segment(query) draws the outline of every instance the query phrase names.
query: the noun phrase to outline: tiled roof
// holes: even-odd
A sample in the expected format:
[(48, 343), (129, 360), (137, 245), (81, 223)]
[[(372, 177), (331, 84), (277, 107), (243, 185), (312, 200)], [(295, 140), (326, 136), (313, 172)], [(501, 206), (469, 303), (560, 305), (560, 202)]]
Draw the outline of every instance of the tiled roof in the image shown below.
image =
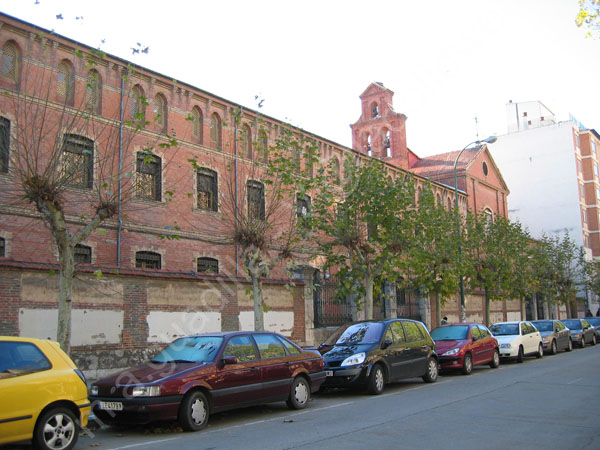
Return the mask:
[[(414, 166), (410, 168), (410, 171), (418, 175), (425, 177), (434, 177), (443, 173), (453, 172), (456, 158), (460, 152), (460, 150), (422, 158)], [(464, 150), (457, 164), (457, 172), (464, 171), (468, 165), (477, 155), (483, 146), (473, 146), (475, 147)]]

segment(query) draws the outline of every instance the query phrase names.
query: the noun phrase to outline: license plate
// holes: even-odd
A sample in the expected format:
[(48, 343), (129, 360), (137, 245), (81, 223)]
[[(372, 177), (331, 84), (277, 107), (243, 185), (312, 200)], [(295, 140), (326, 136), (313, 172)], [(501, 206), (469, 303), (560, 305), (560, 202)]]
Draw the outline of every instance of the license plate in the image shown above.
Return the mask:
[(325, 373), (326, 377), (332, 377), (334, 373), (332, 370), (326, 370)]
[(107, 410), (122, 411), (123, 409), (123, 403), (121, 402), (110, 402), (100, 401), (100, 409), (103, 410)]

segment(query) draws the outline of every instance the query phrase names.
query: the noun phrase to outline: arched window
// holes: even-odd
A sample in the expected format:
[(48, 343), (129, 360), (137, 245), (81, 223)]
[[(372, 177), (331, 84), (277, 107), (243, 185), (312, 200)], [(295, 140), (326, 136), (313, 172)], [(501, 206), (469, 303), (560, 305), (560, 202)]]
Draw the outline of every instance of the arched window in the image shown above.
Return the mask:
[(366, 153), (370, 156), (372, 155), (371, 138), (370, 134), (369, 133), (365, 133), (363, 136), (363, 144), (365, 153)]
[(244, 157), (250, 160), (253, 158), (252, 145), (252, 134), (249, 125), (244, 124), (241, 131), (241, 143), (242, 153)]
[(197, 272), (204, 273), (208, 273), (219, 274), (219, 262), (217, 259), (208, 257), (201, 257), (197, 259)]
[(17, 84), (19, 80), (20, 66), (20, 53), (16, 45), (12, 41), (8, 41), (2, 48), (1, 71), (0, 73), (3, 79), (11, 83)]
[(262, 162), (266, 164), (268, 163), (268, 140), (267, 133), (263, 130), (262, 129), (259, 133), (258, 142), (257, 144), (259, 153), (262, 155)]
[(371, 105), (371, 117), (374, 118), (379, 117), (379, 111), (378, 104), (375, 102), (374, 101)]
[(453, 210), (452, 209), (452, 201), (451, 197), (448, 196), (446, 200), (446, 209), (449, 211)]
[(484, 218), (485, 216), (486, 225), (490, 225), (493, 223), (494, 219), (492, 210), (488, 208), (486, 208), (483, 210)]
[(0, 116), (0, 173), (7, 173), (9, 168), (10, 150), (10, 120)]
[(86, 95), (85, 100), (86, 108), (90, 111), (97, 113), (101, 113), (101, 105), (102, 85), (102, 81), (99, 73), (95, 70), (91, 70), (88, 74), (86, 82)]
[(436, 206), (439, 207), (443, 207), (442, 198), (440, 194), (438, 192), (436, 195)]
[(138, 126), (142, 128), (145, 126), (145, 106), (147, 103), (144, 93), (143, 89), (139, 85), (135, 85), (130, 92), (130, 119), (134, 126)]
[(303, 217), (307, 217), (310, 211), (311, 203), (311, 197), (305, 194), (304, 195), (297, 193), (296, 199), (297, 213), (297, 217), (301, 218)]
[(337, 185), (340, 185), (341, 181), (340, 166), (339, 159), (338, 161), (337, 157), (332, 157), (330, 163), (332, 182)]
[(385, 157), (392, 157), (391, 146), (391, 138), (390, 131), (386, 129), (384, 129), (382, 135), (382, 156)]
[(0, 237), (0, 257), (5, 257), (6, 255), (6, 241), (4, 238)]
[(192, 110), (192, 114), (191, 118), (192, 122), (192, 136), (195, 141), (201, 144), (203, 143), (203, 116), (201, 111), (198, 106), (194, 106)]
[(58, 67), (57, 84), (57, 91), (58, 99), (69, 106), (73, 106), (74, 100), (74, 73), (72, 65), (68, 60), (62, 60)]
[(221, 150), (222, 146), (222, 130), (221, 119), (217, 113), (213, 113), (211, 117), (210, 126), (211, 147)]
[(161, 132), (166, 133), (168, 128), (168, 115), (167, 102), (165, 97), (161, 94), (157, 94), (155, 98), (154, 105), (154, 120), (158, 128)]
[(136, 262), (136, 268), (157, 269), (161, 269), (161, 255), (158, 253), (147, 251), (138, 251), (135, 256)]

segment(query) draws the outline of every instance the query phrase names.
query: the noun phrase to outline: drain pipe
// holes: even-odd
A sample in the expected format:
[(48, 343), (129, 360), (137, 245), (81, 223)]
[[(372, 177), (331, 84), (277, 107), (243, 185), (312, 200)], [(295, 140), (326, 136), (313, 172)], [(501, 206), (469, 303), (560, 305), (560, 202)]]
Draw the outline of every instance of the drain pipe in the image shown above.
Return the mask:
[[(239, 203), (238, 198), (238, 124), (237, 119), (234, 122), (234, 195), (235, 203), (234, 210), (235, 220), (236, 234), (238, 230), (238, 207)], [(239, 275), (239, 246), (236, 242), (235, 247), (235, 274), (237, 278)], [(240, 118), (243, 112), (243, 107), (240, 106)]]
[(119, 149), (118, 170), (118, 217), (117, 240), (117, 267), (120, 267), (121, 261), (121, 247), (122, 217), (121, 202), (122, 204), (122, 164), (123, 166), (122, 156), (123, 123), (123, 106), (124, 94), (123, 96), (124, 88), (124, 77), (121, 76), (120, 102), (119, 121), (119, 141), (118, 145)]

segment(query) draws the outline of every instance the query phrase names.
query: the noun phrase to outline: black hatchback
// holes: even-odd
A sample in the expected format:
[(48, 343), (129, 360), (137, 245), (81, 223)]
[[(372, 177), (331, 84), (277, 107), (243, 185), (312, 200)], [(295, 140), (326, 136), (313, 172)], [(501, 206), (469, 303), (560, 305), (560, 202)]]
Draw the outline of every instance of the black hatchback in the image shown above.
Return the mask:
[(435, 344), (424, 324), (418, 321), (403, 319), (389, 319), (389, 320), (353, 322), (342, 326), (322, 344), (318, 347), (325, 362), (326, 380), (322, 387), (364, 387), (372, 394), (379, 394), (383, 392), (385, 384), (393, 381), (415, 377), (422, 377), (425, 382), (435, 382), (438, 376), (438, 359), (435, 350)]

